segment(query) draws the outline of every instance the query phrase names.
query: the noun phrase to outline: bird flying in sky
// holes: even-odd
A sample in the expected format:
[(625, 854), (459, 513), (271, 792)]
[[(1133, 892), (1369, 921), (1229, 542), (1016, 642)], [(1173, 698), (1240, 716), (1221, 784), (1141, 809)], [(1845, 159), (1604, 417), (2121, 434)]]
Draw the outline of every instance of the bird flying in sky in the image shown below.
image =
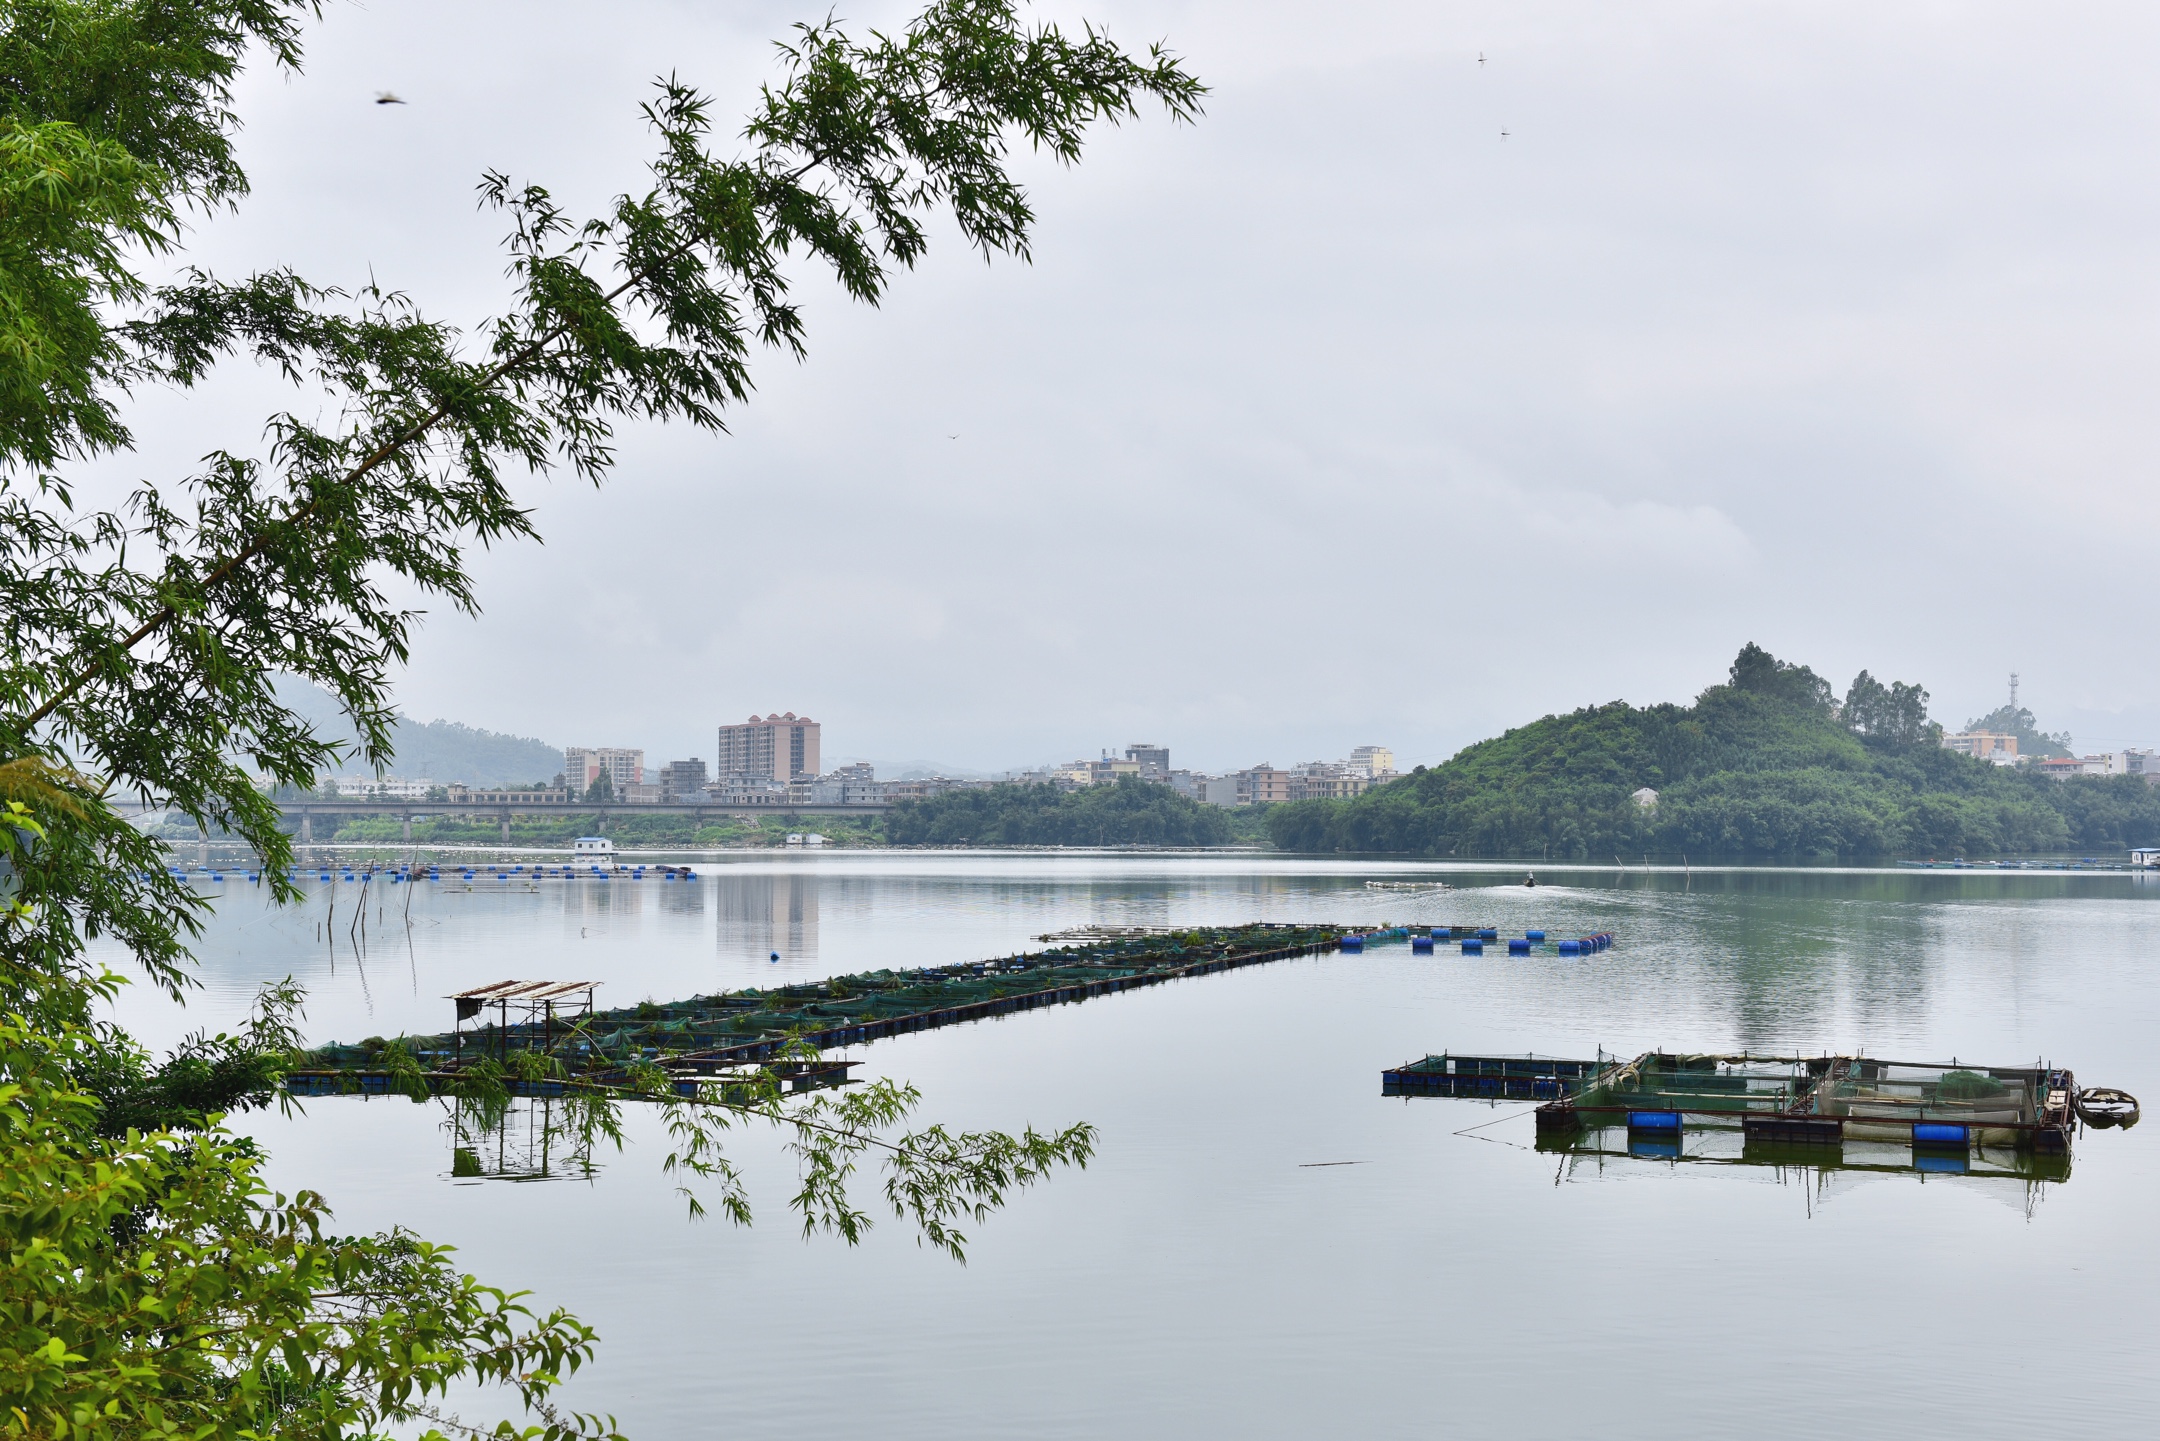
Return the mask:
[(374, 102), (379, 105), (399, 104), (401, 105), (407, 103), (390, 91), (378, 92)]

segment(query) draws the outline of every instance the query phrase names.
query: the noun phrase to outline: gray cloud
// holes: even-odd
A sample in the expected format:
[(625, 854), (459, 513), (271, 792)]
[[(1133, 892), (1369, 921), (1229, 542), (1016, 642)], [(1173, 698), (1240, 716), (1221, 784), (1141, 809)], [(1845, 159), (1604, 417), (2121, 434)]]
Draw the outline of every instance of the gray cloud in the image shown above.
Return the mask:
[[(571, 741), (707, 754), (716, 721), (777, 707), (818, 716), (833, 754), (930, 755), (987, 768), (1156, 738), (1186, 764), (1286, 763), (1381, 740), (1416, 762), (1537, 714), (1610, 699), (1685, 699), (1752, 638), (1842, 680), (1860, 668), (1929, 683), (1950, 722), (1992, 708), (2012, 667), (2041, 718), (2090, 742), (2160, 743), (2160, 681), (2146, 657), (2155, 488), (2154, 16), (2132, 6), (1116, 4), (1085, 8), (1128, 44), (1166, 36), (1218, 90), (1195, 130), (1150, 119), (1104, 136), (1077, 171), (1036, 164), (1037, 263), (990, 267), (949, 243), (873, 313), (806, 280), (812, 359), (770, 363), (730, 438), (651, 428), (622, 436), (622, 469), (606, 490), (534, 483), (545, 544), (483, 557), (483, 620), (433, 619), (402, 689), (408, 711)], [(225, 269), (288, 261), (329, 283), (378, 277), (471, 324), (502, 291), (496, 220), (473, 212), (471, 183), (486, 165), (545, 180), (587, 206), (635, 183), (645, 144), (634, 111), (652, 74), (676, 69), (738, 115), (786, 24), (816, 7), (376, 3), (327, 15), (303, 78), (252, 77), (245, 98), (256, 196), (203, 231), (202, 257)], [(210, 403), (143, 401), (149, 467), (253, 436), (274, 392), (249, 381)], [(890, 25), (906, 10), (879, 3), (847, 18)]]

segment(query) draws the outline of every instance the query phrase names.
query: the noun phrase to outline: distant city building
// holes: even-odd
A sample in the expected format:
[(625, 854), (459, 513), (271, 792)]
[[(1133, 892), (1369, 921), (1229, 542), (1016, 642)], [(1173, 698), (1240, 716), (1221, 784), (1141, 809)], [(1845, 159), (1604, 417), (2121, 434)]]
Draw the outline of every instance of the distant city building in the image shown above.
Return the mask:
[(1232, 808), (1245, 803), (1243, 799), (1243, 789), (1239, 776), (1233, 775), (1205, 778), (1202, 799), (1205, 803), (1225, 808)]
[(1285, 802), (1291, 799), (1292, 772), (1274, 769), (1268, 762), (1237, 773), (1240, 805), (1258, 805)]
[(700, 758), (673, 761), (660, 769), (659, 782), (663, 800), (671, 803), (701, 799), (709, 779), (704, 761)]
[(640, 748), (598, 747), (567, 747), (565, 751), (564, 780), (569, 787), (581, 793), (586, 790), (603, 774), (608, 775), (611, 790), (621, 796), (628, 787), (644, 783), (644, 751)]
[(1126, 748), (1125, 759), (1139, 766), (1142, 778), (1158, 781), (1164, 780), (1170, 775), (1169, 748), (1146, 742), (1134, 742)]
[(1140, 763), (1134, 760), (1105, 757), (1097, 761), (1085, 762), (1089, 784), (1110, 784), (1123, 776), (1142, 777), (1143, 769)]
[(634, 804), (658, 804), (665, 800), (666, 796), (662, 786), (656, 783), (634, 783), (620, 788), (616, 793), (619, 800)]
[(1294, 800), (1316, 799), (1345, 800), (1353, 798), (1369, 787), (1371, 780), (1369, 775), (1357, 772), (1347, 765), (1324, 762), (1307, 762), (1293, 768), (1287, 799)]
[(1347, 765), (1349, 770), (1370, 779), (1395, 774), (1395, 759), (1390, 747), (1376, 745), (1367, 745), (1354, 748)]
[(2085, 761), (2075, 757), (2047, 757), (2037, 762), (2037, 768), (2041, 774), (2057, 779), (2062, 779), (2087, 773)]
[(2018, 739), (2015, 734), (1985, 731), (1944, 734), (1941, 744), (1945, 748), (1999, 765), (2019, 765)]
[(1189, 770), (1175, 770), (1168, 773), (1161, 779), (1177, 793), (1197, 802), (1204, 802), (1210, 778)]
[(785, 782), (800, 777), (813, 777), (821, 773), (821, 725), (791, 712), (763, 717), (753, 715), (744, 724), (720, 726), (718, 733), (719, 744), (715, 772), (723, 781), (735, 777), (763, 777)]
[(818, 805), (852, 805), (879, 801), (885, 798), (870, 763), (854, 763), (816, 777), (799, 780), (791, 784), (791, 793), (799, 787), (803, 793), (803, 803)]
[(706, 787), (706, 797), (710, 803), (731, 806), (765, 806), (784, 807), (789, 804), (789, 788), (786, 782), (766, 776), (724, 776)]

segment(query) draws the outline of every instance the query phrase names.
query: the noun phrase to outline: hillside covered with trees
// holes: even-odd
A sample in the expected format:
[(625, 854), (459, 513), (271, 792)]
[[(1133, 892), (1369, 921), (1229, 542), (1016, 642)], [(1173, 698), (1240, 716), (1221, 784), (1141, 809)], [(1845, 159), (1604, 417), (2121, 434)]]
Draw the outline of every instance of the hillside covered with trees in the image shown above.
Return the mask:
[(1114, 783), (1066, 792), (1050, 785), (1015, 784), (950, 791), (924, 799), (899, 802), (885, 816), (886, 839), (897, 845), (967, 845), (982, 846), (1043, 845), (1090, 846), (1123, 845), (1192, 846), (1221, 845), (1235, 839), (1234, 826), (1226, 812), (1196, 802), (1164, 786), (1127, 776)]
[[(2160, 791), (2138, 777), (2050, 779), (2026, 770), (2001, 768), (1943, 749), (1920, 685), (1879, 682), (1863, 670), (1840, 703), (1822, 677), (1749, 644), (1734, 662), (1727, 683), (1706, 689), (1691, 706), (1612, 703), (1540, 720), (1467, 748), (1451, 760), (1346, 802), (1308, 801), (1274, 807), (1267, 818), (1271, 838), (1283, 849), (1594, 860), (1641, 855), (1820, 860), (2119, 849), (2160, 840)], [(1630, 799), (1643, 786), (1659, 792), (1654, 807)]]
[[(397, 775), (451, 784), (486, 786), (544, 784), (563, 769), (563, 750), (538, 739), (490, 731), (443, 719), (421, 723), (400, 715), (392, 722), (390, 735)], [(282, 675), (275, 682), (277, 701), (307, 719), (318, 736), (350, 755), (358, 753), (359, 741), (335, 697), (319, 687)], [(356, 774), (366, 768), (352, 763), (347, 767)]]

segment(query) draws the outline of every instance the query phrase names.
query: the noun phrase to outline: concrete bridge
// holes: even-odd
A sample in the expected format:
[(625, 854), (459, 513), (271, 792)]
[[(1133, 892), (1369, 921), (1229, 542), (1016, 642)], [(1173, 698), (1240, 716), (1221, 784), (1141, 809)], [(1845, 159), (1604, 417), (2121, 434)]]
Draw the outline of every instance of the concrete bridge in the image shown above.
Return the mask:
[(725, 804), (710, 802), (640, 803), (446, 801), (346, 798), (333, 799), (311, 798), (277, 802), (282, 815), (298, 821), (297, 841), (313, 842), (315, 818), (394, 817), (401, 821), (404, 840), (410, 840), (413, 820), (453, 816), (470, 820), (500, 819), (503, 842), (509, 842), (512, 816), (590, 817), (596, 834), (606, 834), (610, 820), (619, 816), (675, 815), (692, 817), (699, 824), (740, 817), (777, 816), (788, 820), (824, 816), (874, 816), (888, 810), (887, 803), (873, 802), (843, 805)]

